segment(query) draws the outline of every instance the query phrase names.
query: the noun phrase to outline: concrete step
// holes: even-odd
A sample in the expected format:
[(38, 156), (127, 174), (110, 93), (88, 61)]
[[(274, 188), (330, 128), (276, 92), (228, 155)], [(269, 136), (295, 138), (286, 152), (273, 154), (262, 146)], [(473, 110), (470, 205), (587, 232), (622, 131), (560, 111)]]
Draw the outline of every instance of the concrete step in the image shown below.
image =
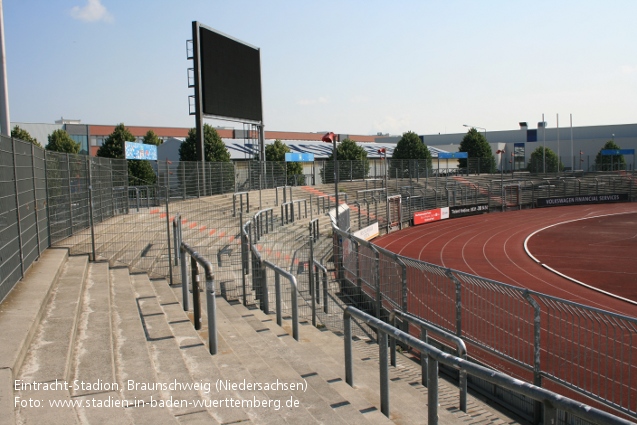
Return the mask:
[(234, 323), (245, 321), (267, 346), (269, 351), (295, 371), (301, 378), (305, 379), (342, 419), (349, 423), (390, 423), (389, 419), (381, 414), (376, 406), (372, 405), (362, 398), (351, 387), (337, 385), (343, 379), (340, 374), (321, 361), (316, 361), (314, 347), (308, 347), (304, 340), (300, 342), (296, 341), (280, 327), (275, 322), (272, 317), (264, 315), (260, 310), (248, 309), (237, 302), (219, 309)]
[(69, 381), (71, 377), (71, 363), (77, 331), (78, 319), (80, 312), (82, 299), (89, 267), (88, 256), (77, 256), (68, 258), (40, 323), (36, 336), (30, 345), (26, 360), (20, 372), (20, 379), (40, 382)]
[[(71, 399), (67, 384), (70, 380), (72, 357), (77, 329), (77, 319), (81, 306), (81, 300), (88, 270), (88, 256), (69, 257), (52, 292), (51, 296), (17, 378), (24, 386), (20, 385), (18, 390), (12, 395), (20, 400), (15, 412), (18, 423), (52, 423), (52, 420), (59, 420), (63, 418), (66, 423), (76, 423), (77, 418), (73, 407), (50, 407), (47, 402), (57, 400), (69, 402)], [(30, 385), (34, 383), (46, 383), (50, 384), (58, 382), (52, 389), (42, 390)], [(37, 400), (42, 403), (42, 407), (36, 407), (34, 403), (27, 401)]]
[(82, 423), (102, 423), (108, 420), (120, 423), (132, 423), (122, 406), (113, 405), (109, 407), (110, 403), (121, 403), (121, 399), (115, 373), (113, 343), (113, 334), (111, 322), (111, 282), (108, 262), (90, 263), (78, 326), (78, 332), (74, 349), (72, 379), (73, 385), (69, 385), (71, 398), (78, 404), (75, 408), (76, 413)]
[[(207, 340), (207, 332), (198, 334), (179, 303), (177, 303), (173, 290), (163, 280), (152, 281), (155, 290), (173, 331), (180, 341), (181, 352), (193, 379), (198, 382), (206, 382), (212, 384), (220, 382), (266, 382), (256, 377), (241, 361), (221, 333), (218, 340), (219, 351), (217, 355), (211, 356), (202, 339)], [(299, 420), (297, 409), (287, 409), (284, 403), (277, 409), (273, 406), (262, 408), (254, 406), (241, 409), (233, 408), (223, 405), (209, 409), (212, 415), (221, 423), (237, 423), (245, 421), (250, 421), (255, 423), (274, 424), (286, 422), (289, 416)], [(279, 395), (257, 390), (238, 390), (220, 389), (212, 385), (212, 389), (201, 395), (210, 402), (229, 399), (238, 400), (253, 400), (265, 401), (270, 400), (272, 404), (279, 400)]]
[[(150, 358), (152, 362), (149, 366), (154, 369), (157, 378), (156, 382), (165, 383), (170, 383), (174, 382), (180, 384), (170, 387), (160, 388), (161, 400), (165, 405), (167, 401), (180, 401), (166, 406), (173, 416), (178, 417), (198, 413), (205, 409), (194, 404), (202, 400), (198, 391), (195, 387), (182, 356), (178, 338), (173, 334), (158, 298), (146, 274), (134, 274), (130, 278), (134, 291), (141, 321), (145, 334)], [(208, 420), (213, 421), (212, 416)]]
[(128, 269), (124, 268), (110, 269), (111, 275), (113, 298), (112, 321), (114, 341), (115, 369), (123, 400), (132, 401), (133, 407), (127, 408), (127, 412), (134, 423), (149, 423), (165, 425), (178, 423), (176, 419), (166, 407), (158, 407), (150, 408), (134, 406), (140, 401), (147, 403), (151, 403), (151, 397), (155, 400), (161, 399), (161, 393), (158, 389), (146, 390), (141, 389), (134, 383), (145, 383), (158, 382), (158, 378), (155, 372), (148, 348), (146, 334), (140, 318), (140, 313), (136, 297), (133, 290)]
[[(323, 332), (308, 325), (301, 328), (301, 342), (279, 335), (281, 341), (286, 341), (290, 342), (288, 349), (295, 349), (306, 344), (307, 348), (300, 358), (309, 359), (321, 359), (310, 364), (315, 371), (323, 367), (323, 373), (332, 374), (337, 377), (327, 381), (333, 384), (338, 382), (348, 388), (352, 388), (344, 384), (343, 349), (343, 340), (330, 332)], [(394, 377), (390, 385), (390, 394), (392, 398), (390, 403), (391, 419), (401, 423), (407, 418), (408, 424), (410, 419), (415, 420), (409, 400), (417, 405), (426, 405), (426, 393), (422, 395), (413, 390), (412, 385), (402, 385), (398, 382), (401, 377)], [(358, 354), (359, 364), (354, 367), (356, 388), (367, 397), (368, 402), (379, 411), (378, 367), (377, 362), (373, 365), (373, 356)], [(275, 326), (271, 317), (264, 315), (260, 310), (252, 310), (242, 317), (248, 320), (260, 334), (265, 334), (264, 328)], [(456, 419), (447, 417), (443, 423), (455, 423)], [(235, 309), (246, 311), (242, 305), (234, 305)], [(284, 321), (284, 328), (289, 328), (290, 324)], [(446, 415), (441, 412), (441, 419)], [(457, 403), (457, 389), (455, 389), (456, 399)], [(370, 409), (360, 409), (365, 412)], [(422, 414), (427, 415), (426, 410)]]

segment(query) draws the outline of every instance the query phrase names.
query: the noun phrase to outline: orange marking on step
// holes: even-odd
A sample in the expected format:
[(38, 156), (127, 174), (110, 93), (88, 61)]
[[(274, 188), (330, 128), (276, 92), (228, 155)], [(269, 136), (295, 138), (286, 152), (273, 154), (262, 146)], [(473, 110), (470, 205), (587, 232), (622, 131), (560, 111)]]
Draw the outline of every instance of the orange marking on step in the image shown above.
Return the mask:
[(224, 237), (226, 234), (225, 230), (224, 232), (223, 230), (219, 235), (219, 237)]
[(204, 225), (200, 227), (199, 230), (201, 232), (205, 230), (206, 230), (207, 226)]
[(289, 261), (291, 257), (289, 256), (291, 255), (286, 254), (285, 256), (285, 260), (288, 261)]
[(164, 218), (168, 215), (165, 213), (161, 213), (159, 217), (162, 218)]
[(217, 229), (212, 229), (211, 231), (210, 229), (209, 235), (211, 236), (215, 234), (216, 230)]
[(189, 227), (191, 229), (192, 229), (198, 225), (196, 224), (198, 223), (194, 222), (190, 224)]
[(231, 236), (229, 236), (228, 239), (231, 243), (235, 238), (235, 236), (233, 235)]
[(150, 214), (155, 214), (159, 212), (159, 209), (154, 209), (150, 211)]

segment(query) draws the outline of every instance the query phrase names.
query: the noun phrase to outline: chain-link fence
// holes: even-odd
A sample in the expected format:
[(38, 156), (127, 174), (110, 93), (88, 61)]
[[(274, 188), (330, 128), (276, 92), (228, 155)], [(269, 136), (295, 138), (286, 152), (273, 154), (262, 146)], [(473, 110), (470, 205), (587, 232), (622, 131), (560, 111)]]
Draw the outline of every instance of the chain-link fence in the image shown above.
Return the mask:
[[(0, 180), (3, 189), (0, 198), (0, 300), (6, 295), (43, 250), (52, 245), (68, 246), (72, 253), (86, 253), (178, 283), (171, 226), (177, 212), (183, 229), (183, 239), (215, 265), (215, 280), (222, 295), (276, 310), (277, 289), (286, 314), (297, 304), (301, 318), (337, 331), (341, 328), (343, 306), (354, 305), (381, 318), (394, 309), (406, 311), (465, 338), (474, 347), (472, 355), (490, 364), (504, 359), (513, 374), (537, 383), (543, 378), (582, 393), (635, 418), (637, 410), (637, 371), (633, 361), (637, 332), (635, 320), (567, 302), (392, 254), (348, 233), (332, 229), (329, 212), (336, 200), (329, 180), (329, 162), (316, 162), (304, 175), (289, 176), (283, 163), (184, 163), (156, 162), (157, 182), (129, 187), (127, 161), (48, 152), (19, 140), (0, 138)], [(566, 197), (610, 195), (627, 202), (637, 198), (634, 172), (539, 175), (525, 173), (473, 174), (467, 170), (442, 173), (417, 162), (383, 164), (343, 161), (339, 163), (339, 202), (348, 202), (350, 232), (376, 227), (376, 232), (386, 232), (397, 223), (400, 227), (409, 225), (419, 211), (448, 207), (480, 207), (482, 211), (542, 206)], [(282, 277), (284, 272), (296, 278), (296, 291)], [(318, 183), (311, 188), (295, 187), (311, 181)], [(520, 409), (529, 411), (528, 401), (520, 401)], [(370, 330), (361, 325), (359, 332), (371, 336)], [(568, 362), (573, 355), (586, 361)], [(392, 178), (390, 169), (399, 170)]]

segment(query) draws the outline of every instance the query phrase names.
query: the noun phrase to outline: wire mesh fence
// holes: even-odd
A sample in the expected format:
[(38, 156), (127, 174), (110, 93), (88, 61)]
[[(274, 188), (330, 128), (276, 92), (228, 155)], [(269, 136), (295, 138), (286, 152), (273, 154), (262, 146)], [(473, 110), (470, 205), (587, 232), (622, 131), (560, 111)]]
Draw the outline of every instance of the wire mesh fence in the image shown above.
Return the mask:
[[(296, 277), (296, 293), (280, 281), (280, 300), (287, 312), (296, 302), (302, 318), (338, 331), (342, 325), (343, 306), (355, 305), (382, 318), (395, 308), (406, 311), (465, 338), (474, 346), (474, 355), (488, 363), (503, 358), (509, 372), (536, 381), (543, 377), (635, 417), (637, 410), (635, 355), (636, 320), (610, 314), (388, 253), (359, 238), (332, 228), (328, 211), (334, 207), (335, 196), (331, 191), (329, 162), (316, 162), (302, 175), (289, 175), (283, 163), (190, 163), (162, 161), (156, 163), (157, 182), (129, 186), (127, 161), (48, 152), (18, 140), (0, 138), (0, 225), (0, 300), (5, 296), (44, 249), (51, 245), (68, 246), (72, 253), (85, 253), (180, 283), (179, 272), (175, 274), (171, 222), (177, 213), (183, 229), (183, 239), (214, 264), (217, 289), (225, 297), (276, 308), (277, 271), (263, 266), (265, 260)], [(628, 201), (636, 199), (635, 173), (626, 171), (573, 175), (490, 174), (432, 171), (427, 164), (392, 163), (385, 169), (385, 164), (339, 161), (340, 201), (350, 203), (350, 233), (376, 224), (381, 232), (410, 224), (418, 210), (486, 204), (488, 210), (534, 207), (545, 201), (568, 197), (602, 196)], [(266, 205), (273, 208), (263, 221), (253, 213)], [(308, 221), (319, 218), (311, 237)], [(311, 190), (297, 187), (310, 181), (316, 184)], [(361, 335), (372, 335), (362, 325)], [(392, 178), (391, 169), (401, 170)]]

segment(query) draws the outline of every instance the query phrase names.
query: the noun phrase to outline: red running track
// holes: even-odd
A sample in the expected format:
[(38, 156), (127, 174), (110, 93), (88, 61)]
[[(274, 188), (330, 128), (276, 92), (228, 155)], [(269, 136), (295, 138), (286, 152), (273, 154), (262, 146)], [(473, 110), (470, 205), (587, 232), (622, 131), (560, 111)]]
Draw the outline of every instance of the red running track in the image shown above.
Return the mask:
[[(398, 254), (520, 287), (612, 312), (637, 317), (637, 203), (608, 204), (556, 207), (485, 214), (435, 222), (392, 233), (373, 241), (378, 245)], [(533, 256), (547, 265), (591, 286), (634, 301), (629, 302), (579, 284), (543, 267), (527, 254), (523, 243), (532, 233), (545, 228), (529, 239), (528, 247)], [(547, 228), (558, 223), (589, 218), (588, 219)], [(603, 219), (591, 217), (609, 216)]]

